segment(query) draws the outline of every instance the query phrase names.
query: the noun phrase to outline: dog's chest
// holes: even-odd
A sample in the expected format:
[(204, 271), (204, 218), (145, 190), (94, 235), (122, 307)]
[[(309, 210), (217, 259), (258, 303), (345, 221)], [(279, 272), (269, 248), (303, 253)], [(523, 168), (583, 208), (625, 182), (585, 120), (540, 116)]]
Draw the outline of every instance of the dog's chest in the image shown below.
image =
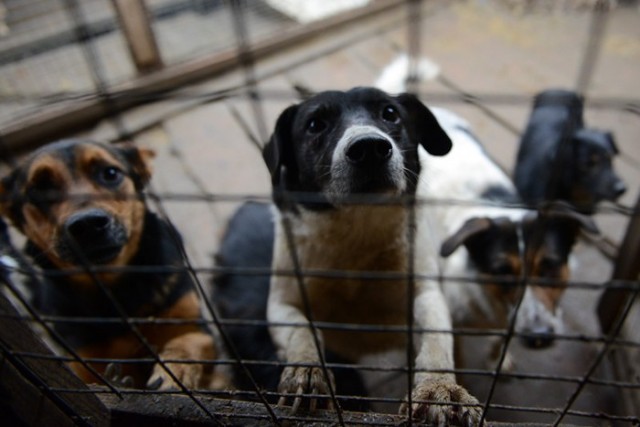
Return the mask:
[(404, 219), (397, 210), (387, 208), (374, 211), (371, 215), (341, 218), (339, 222), (306, 224), (307, 229), (295, 236), (300, 263), (302, 268), (319, 273), (305, 276), (305, 286), (315, 321), (349, 325), (349, 329), (358, 325), (377, 332), (369, 332), (361, 330), (349, 331), (329, 328), (323, 332), (327, 347), (353, 360), (363, 353), (373, 353), (404, 344), (406, 334), (385, 332), (379, 330), (390, 327), (402, 327), (406, 326), (407, 290), (409, 283), (406, 276), (408, 255), (406, 239), (407, 231)]

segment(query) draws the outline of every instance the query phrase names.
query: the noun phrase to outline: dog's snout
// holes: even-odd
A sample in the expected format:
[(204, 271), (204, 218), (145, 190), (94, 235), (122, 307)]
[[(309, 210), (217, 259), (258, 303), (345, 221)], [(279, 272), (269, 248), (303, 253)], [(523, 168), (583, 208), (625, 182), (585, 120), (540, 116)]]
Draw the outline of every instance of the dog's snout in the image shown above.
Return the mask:
[(553, 342), (555, 338), (555, 333), (554, 328), (548, 325), (543, 326), (539, 326), (528, 330), (524, 332), (523, 339), (525, 345), (530, 348), (545, 348), (550, 346)]
[(346, 151), (346, 156), (349, 162), (355, 165), (372, 165), (384, 163), (391, 158), (392, 154), (393, 148), (390, 142), (384, 139), (378, 138), (361, 138), (351, 143)]
[(65, 227), (66, 232), (76, 241), (89, 241), (93, 239), (99, 238), (107, 232), (111, 222), (111, 218), (106, 212), (99, 210), (90, 210), (92, 211), (78, 213), (70, 217), (67, 221)]
[(613, 183), (612, 190), (614, 196), (616, 199), (621, 196), (626, 192), (627, 188), (625, 184), (622, 180), (618, 179)]

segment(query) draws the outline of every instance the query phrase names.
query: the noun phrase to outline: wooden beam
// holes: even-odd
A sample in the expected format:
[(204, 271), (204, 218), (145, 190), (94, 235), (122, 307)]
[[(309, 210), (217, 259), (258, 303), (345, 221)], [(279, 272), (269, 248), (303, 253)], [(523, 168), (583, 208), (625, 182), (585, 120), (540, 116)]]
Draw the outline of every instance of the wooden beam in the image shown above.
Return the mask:
[(123, 30), (132, 59), (137, 69), (141, 73), (147, 73), (161, 68), (163, 64), (157, 44), (146, 6), (143, 0), (112, 0), (118, 16), (118, 19)]
[[(0, 375), (0, 385), (4, 388), (20, 387), (12, 392), (11, 408), (18, 417), (27, 421), (37, 421), (27, 425), (67, 425), (65, 417), (73, 424), (81, 425), (108, 426), (110, 422), (109, 411), (95, 395), (86, 392), (78, 393), (54, 391), (51, 388), (88, 391), (88, 387), (61, 361), (53, 358), (54, 354), (40, 339), (27, 323), (19, 319), (19, 314), (4, 294), (0, 291), (0, 342), (4, 358), (3, 372), (8, 376)], [(46, 413), (36, 413), (39, 403), (46, 396), (45, 408)], [(42, 356), (48, 356), (48, 358), (25, 357), (15, 353), (26, 353)], [(43, 417), (34, 420), (34, 416)]]

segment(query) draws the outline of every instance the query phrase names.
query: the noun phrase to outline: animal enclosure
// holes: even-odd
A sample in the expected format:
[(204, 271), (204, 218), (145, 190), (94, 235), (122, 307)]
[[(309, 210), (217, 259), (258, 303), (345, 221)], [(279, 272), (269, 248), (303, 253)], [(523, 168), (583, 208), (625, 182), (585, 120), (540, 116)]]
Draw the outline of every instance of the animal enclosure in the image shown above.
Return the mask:
[[(521, 0), (371, 0), (367, 1), (203, 0), (52, 0), (48, 2), (5, 0), (0, 45), (0, 178), (36, 147), (64, 138), (87, 138), (110, 143), (125, 141), (156, 151), (151, 182), (144, 195), (147, 205), (182, 235), (184, 271), (193, 279), (205, 318), (188, 320), (214, 330), (223, 352), (208, 364), (232, 375), (254, 366), (282, 367), (281, 360), (242, 360), (225, 338), (228, 328), (265, 326), (265, 322), (226, 318), (218, 313), (210, 282), (227, 273), (239, 278), (266, 277), (268, 269), (229, 270), (214, 261), (230, 217), (246, 201), (271, 202), (271, 181), (260, 152), (283, 109), (319, 91), (371, 85), (398, 56), (427, 57), (440, 67), (432, 79), (410, 82), (409, 88), (427, 105), (444, 107), (467, 119), (487, 151), (511, 175), (519, 143), (537, 93), (552, 87), (576, 91), (584, 97), (585, 120), (590, 126), (614, 132), (619, 152), (614, 163), (628, 190), (617, 202), (602, 202), (593, 217), (602, 233), (597, 237), (583, 235), (572, 252), (569, 286), (561, 301), (565, 329), (554, 332), (554, 345), (543, 349), (528, 349), (516, 321), (519, 303), (505, 328), (454, 328), (450, 331), (402, 331), (410, 336), (412, 332), (453, 334), (457, 339), (456, 350), (462, 357), (453, 374), (479, 401), (484, 420), (497, 424), (637, 425), (640, 421), (640, 348), (638, 291), (640, 150), (635, 142), (640, 132), (640, 91), (636, 82), (640, 66), (640, 11), (637, 2), (596, 0), (537, 1)], [(39, 313), (24, 283), (45, 279), (21, 251), (25, 239), (12, 227), (10, 240), (0, 251), (18, 262), (2, 264), (0, 303), (0, 411), (9, 416), (9, 425), (279, 425), (385, 425), (412, 424), (412, 420), (396, 413), (414, 374), (406, 354), (391, 354), (374, 363), (330, 362), (322, 368), (349, 368), (364, 376), (369, 395), (345, 396), (367, 404), (369, 412), (349, 411), (340, 407), (293, 413), (277, 405), (278, 391), (253, 385), (212, 390), (187, 387), (166, 391), (127, 386), (116, 367), (139, 363), (169, 364), (156, 354), (147, 359), (83, 359), (54, 331), (54, 325), (92, 322), (117, 323), (133, 329), (164, 321), (153, 317), (71, 318)], [(115, 369), (87, 386), (66, 366), (66, 362), (111, 364)], [(492, 339), (501, 343), (495, 364), (487, 365)], [(327, 329), (350, 326), (309, 324), (299, 327)], [(457, 203), (453, 200), (417, 200), (424, 204)], [(516, 364), (506, 370), (507, 350)], [(309, 271), (276, 272), (304, 277)], [(438, 276), (443, 285), (460, 278)], [(302, 7), (322, 3), (319, 9)], [(542, 283), (551, 289), (559, 283)]]

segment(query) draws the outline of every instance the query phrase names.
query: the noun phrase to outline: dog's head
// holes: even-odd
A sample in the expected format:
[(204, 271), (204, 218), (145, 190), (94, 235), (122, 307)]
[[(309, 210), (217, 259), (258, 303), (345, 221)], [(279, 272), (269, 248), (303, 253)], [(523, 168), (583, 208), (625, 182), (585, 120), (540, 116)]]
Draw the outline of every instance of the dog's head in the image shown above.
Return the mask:
[(492, 301), (497, 301), (504, 307), (508, 309), (515, 303), (518, 296), (518, 289), (517, 285), (521, 272), (522, 261), (518, 229), (520, 225), (519, 221), (505, 217), (474, 217), (469, 219), (454, 233), (442, 242), (440, 256), (448, 257), (462, 245), (466, 247), (470, 259), (483, 283), (483, 289)]
[(626, 186), (614, 170), (612, 163), (614, 157), (618, 152), (613, 136), (610, 132), (588, 129), (579, 129), (574, 133), (572, 142), (574, 146), (573, 150), (575, 182), (573, 189), (572, 200), (582, 201), (586, 206), (592, 206), (602, 200), (616, 201), (626, 190)]
[(105, 265), (125, 265), (136, 252), (143, 226), (145, 207), (143, 201), (137, 197), (149, 180), (151, 172), (149, 161), (153, 155), (152, 151), (128, 145), (108, 145), (82, 140), (66, 140), (47, 145), (34, 152), (9, 174), (0, 181), (0, 212), (8, 218), (52, 264), (59, 268), (69, 268), (87, 263)]
[(592, 218), (574, 211), (567, 204), (555, 203), (552, 208), (539, 213), (531, 212), (519, 218), (474, 217), (468, 220), (441, 244), (441, 256), (448, 257), (461, 245), (465, 246), (482, 282), (483, 289), (493, 301), (498, 301), (507, 309), (512, 308), (520, 294), (521, 285), (528, 285), (518, 315), (517, 328), (523, 335), (525, 345), (534, 348), (547, 347), (553, 343), (555, 334), (563, 332), (563, 323), (559, 304), (569, 279), (568, 259), (578, 234), (582, 230), (595, 234), (599, 232)]
[(308, 208), (318, 209), (336, 206), (358, 193), (395, 195), (414, 194), (420, 169), (417, 150), (420, 144), (432, 155), (445, 155), (451, 149), (451, 142), (427, 107), (414, 96), (407, 94), (391, 96), (377, 89), (363, 87), (344, 92), (334, 91), (322, 92), (301, 103), (288, 108), (279, 116), (273, 135), (263, 151), (263, 156), (271, 174), (274, 190), (319, 194), (320, 200), (300, 202)]
[(527, 215), (523, 225), (525, 248), (526, 277), (529, 283), (518, 317), (518, 330), (524, 334), (524, 342), (527, 346), (540, 348), (551, 345), (554, 339), (554, 335), (563, 331), (563, 322), (559, 303), (565, 291), (569, 278), (569, 257), (577, 237), (581, 230), (594, 234), (600, 233), (592, 217), (576, 212), (566, 204), (554, 203), (550, 209)]

